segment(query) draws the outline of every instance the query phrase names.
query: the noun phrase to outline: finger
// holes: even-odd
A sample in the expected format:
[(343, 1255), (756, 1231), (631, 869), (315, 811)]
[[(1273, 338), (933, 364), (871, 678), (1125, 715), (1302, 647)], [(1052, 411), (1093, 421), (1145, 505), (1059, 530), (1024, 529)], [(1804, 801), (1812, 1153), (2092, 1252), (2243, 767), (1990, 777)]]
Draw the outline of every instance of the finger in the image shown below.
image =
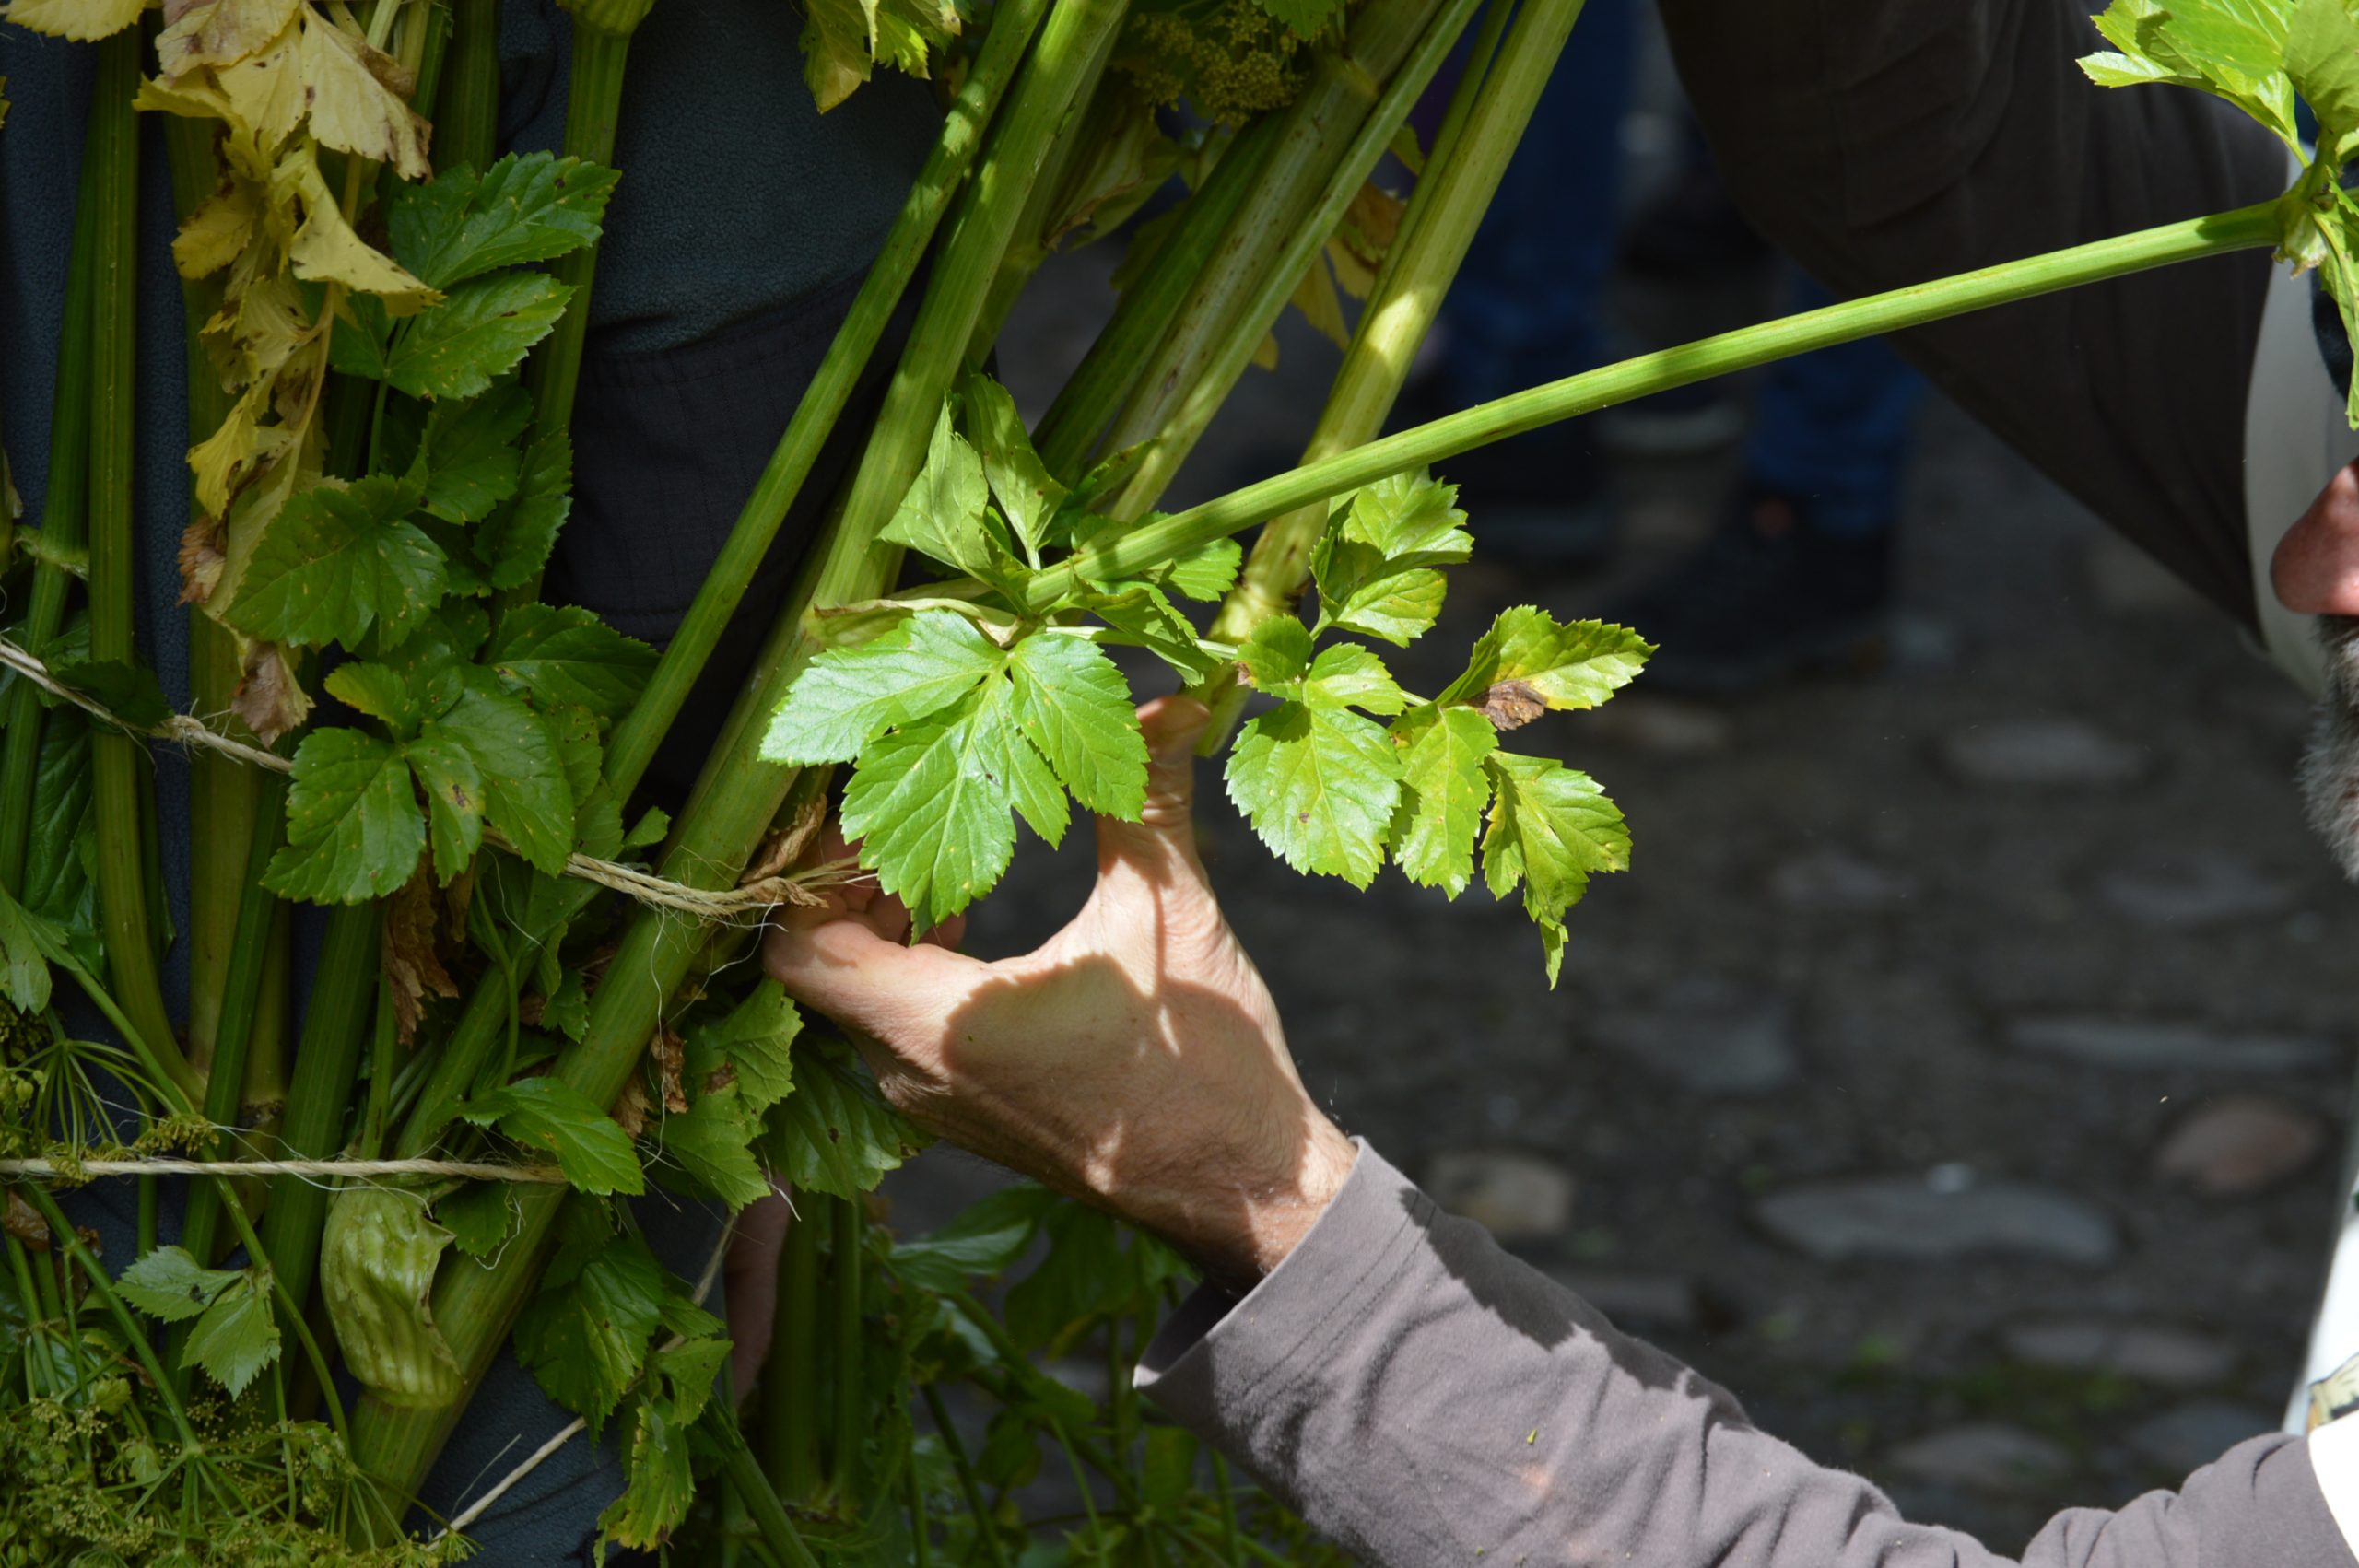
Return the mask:
[(765, 967), (792, 994), (831, 1017), (873, 1035), (896, 1050), (918, 1049), (984, 982), (986, 966), (976, 960), (930, 943), (910, 946), (882, 936), (861, 920), (839, 920), (810, 927), (781, 926), (773, 929), (764, 944)]
[(1195, 743), (1209, 721), (1209, 712), (1202, 704), (1183, 696), (1167, 696), (1151, 702), (1139, 708), (1140, 724), (1150, 753), (1147, 790), (1138, 823), (1100, 816), (1097, 823), (1100, 874), (1126, 862), (1152, 872), (1185, 870), (1201, 878), (1201, 867), (1196, 860), (1191, 813)]

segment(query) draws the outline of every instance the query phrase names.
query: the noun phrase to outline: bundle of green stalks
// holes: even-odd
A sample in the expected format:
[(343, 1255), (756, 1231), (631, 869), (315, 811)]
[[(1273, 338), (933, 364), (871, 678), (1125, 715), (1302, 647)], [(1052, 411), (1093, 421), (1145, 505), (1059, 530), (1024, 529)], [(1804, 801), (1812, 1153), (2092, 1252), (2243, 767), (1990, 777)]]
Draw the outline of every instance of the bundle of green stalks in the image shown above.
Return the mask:
[[(745, 963), (766, 907), (870, 877), (925, 930), (957, 916), (1008, 868), (1018, 818), (1053, 844), (1081, 809), (1135, 817), (1147, 764), (1118, 645), (1214, 706), (1230, 797), (1289, 865), (1365, 887), (1389, 861), (1418, 883), (1522, 899), (1552, 982), (1587, 878), (1628, 864), (1622, 816), (1587, 775), (1507, 743), (1527, 723), (1606, 700), (1652, 651), (1629, 629), (1509, 609), (1438, 694), (1403, 691), (1376, 650), (1426, 633), (1478, 535), (1430, 465), (1487, 440), (1787, 355), (2172, 261), (2278, 241), (2289, 218), (2265, 205), (1854, 302), (1591, 371), (1387, 437), (1391, 407), (1580, 10), (1579, 0), (810, 0), (807, 84), (827, 109), (885, 68), (932, 76), (943, 94), (941, 134), (865, 283), (676, 634), (661, 653), (538, 593), (571, 481), (569, 430), (631, 39), (653, 0), (572, 0), (573, 71), (562, 154), (498, 157), (497, 0), (15, 0), (8, 21), (84, 42), (97, 63), (39, 524), (2, 523), (9, 677), (0, 700), (0, 1153), (9, 1159), (0, 1379), (0, 1564), (452, 1562), (480, 1508), (436, 1520), (413, 1500), (503, 1347), (626, 1466), (604, 1539), (687, 1562), (1320, 1562), (1330, 1549), (1138, 1404), (1126, 1372), (1186, 1274), (1159, 1244), (1030, 1187), (1002, 1192), (932, 1236), (895, 1237), (865, 1196), (924, 1141), (880, 1099), (851, 1050)], [(176, 715), (136, 653), (130, 473), (137, 113), (167, 116), (189, 347), (191, 522), (181, 547), (194, 720)], [(911, 289), (915, 310), (879, 414), (686, 805), (669, 817), (639, 799), (651, 765)], [(1292, 301), (1343, 353), (1301, 467), (1168, 516), (1154, 509)], [(659, 1263), (628, 1202), (650, 1179), (725, 1211), (791, 1191), (771, 1352), (757, 1388), (730, 1388), (719, 1303)], [(1066, 386), (1033, 423), (982, 369), (1015, 299), (1053, 251), (1122, 235), (1120, 300)], [(190, 745), (194, 793), (185, 1005), (167, 997), (149, 739)], [(127, 1177), (140, 1183), (135, 1256), (100, 1263), (58, 1189)], [(1092, 1400), (1039, 1370), (1086, 1345), (1105, 1355), (1111, 1392)], [(1076, 1516), (1026, 1516), (1042, 1456), (1074, 1476)], [(1430, 147), (1406, 124), (1455, 53), (1461, 64)], [(299, 1018), (289, 930), (323, 927)], [(1183, 198), (1144, 223), (1128, 220), (1177, 175)], [(831, 810), (857, 857), (818, 857)], [(1374, 182), (1380, 166), (1407, 170), (1406, 204)], [(1038, 1256), (993, 1305), (975, 1293)]]

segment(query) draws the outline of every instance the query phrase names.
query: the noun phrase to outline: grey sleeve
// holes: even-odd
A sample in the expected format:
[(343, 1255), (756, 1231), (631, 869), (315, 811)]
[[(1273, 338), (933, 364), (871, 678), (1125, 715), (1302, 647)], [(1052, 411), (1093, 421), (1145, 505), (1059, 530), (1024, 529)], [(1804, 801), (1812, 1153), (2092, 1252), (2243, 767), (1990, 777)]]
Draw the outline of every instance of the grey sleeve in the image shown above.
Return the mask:
[[(1660, 7), (1682, 75), (1730, 192), (1760, 229), (1838, 295), (1863, 294), (2250, 204), (2280, 194), (2291, 181), (2285, 148), (2229, 105), (2181, 88), (2098, 88), (2075, 62), (2105, 45), (2076, 0), (1665, 0)], [(1895, 334), (1895, 345), (1964, 407), (2066, 489), (2248, 628), (2256, 618), (2246, 546), (2242, 473), (2246, 395), (2271, 262), (2258, 251), (2164, 268)]]
[[(1579, 1298), (1501, 1251), (1478, 1225), (1448, 1217), (1374, 1152), (1364, 1147), (1347, 1186), (1291, 1257), (1243, 1300), (1199, 1291), (1150, 1345), (1138, 1381), (1164, 1410), (1244, 1465), (1314, 1525), (1369, 1562), (1392, 1565), (1545, 1562), (1676, 1568), (2001, 1568), (2012, 1562), (1954, 1531), (1907, 1524), (1864, 1479), (1814, 1465), (1793, 1448), (1750, 1427), (1733, 1398), (1667, 1355), (1620, 1333)], [(2354, 1560), (2329, 1510), (2302, 1441), (2273, 1434), (2243, 1444), (2189, 1479), (2179, 1493), (2148, 1493), (2117, 1513), (2075, 1509), (2057, 1516), (2028, 1547), (2023, 1568), (2353, 1568)]]

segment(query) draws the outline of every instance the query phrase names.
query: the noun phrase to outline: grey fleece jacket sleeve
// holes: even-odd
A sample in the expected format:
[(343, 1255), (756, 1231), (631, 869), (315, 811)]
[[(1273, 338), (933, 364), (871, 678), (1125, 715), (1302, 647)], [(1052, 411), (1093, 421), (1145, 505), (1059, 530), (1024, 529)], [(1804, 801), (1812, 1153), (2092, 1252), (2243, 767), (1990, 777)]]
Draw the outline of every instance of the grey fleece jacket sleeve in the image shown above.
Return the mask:
[[(1582, 1301), (1502, 1251), (1478, 1225), (1450, 1217), (1365, 1146), (1346, 1187), (1292, 1255), (1242, 1301), (1208, 1289), (1191, 1297), (1148, 1349), (1138, 1383), (1170, 1415), (1242, 1463), (1313, 1524), (1369, 1562), (1392, 1565), (1545, 1562), (1676, 1568), (2001, 1568), (2011, 1561), (1953, 1531), (1908, 1524), (1861, 1478), (1816, 1466), (1793, 1448), (1750, 1427), (1732, 1397), (1663, 1353), (1620, 1333)], [(2179, 1493), (2151, 1492), (2117, 1513), (2075, 1509), (2056, 1516), (2024, 1553), (2023, 1568), (2353, 1568), (2354, 1559), (2324, 1500), (2304, 1441), (2275, 1434), (2244, 1443), (2189, 1479)]]

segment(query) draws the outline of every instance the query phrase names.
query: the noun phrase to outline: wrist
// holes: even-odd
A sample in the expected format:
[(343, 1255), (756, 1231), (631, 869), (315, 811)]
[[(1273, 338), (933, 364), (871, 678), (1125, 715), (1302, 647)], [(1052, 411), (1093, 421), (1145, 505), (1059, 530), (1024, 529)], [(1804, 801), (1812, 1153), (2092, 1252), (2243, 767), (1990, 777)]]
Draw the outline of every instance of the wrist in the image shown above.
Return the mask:
[(1309, 1232), (1350, 1176), (1359, 1151), (1327, 1117), (1306, 1105), (1303, 1118), (1280, 1150), (1259, 1160), (1204, 1160), (1182, 1188), (1167, 1193), (1155, 1216), (1139, 1216), (1140, 1223), (1160, 1232), (1201, 1268), (1208, 1280), (1241, 1294), (1276, 1269)]

